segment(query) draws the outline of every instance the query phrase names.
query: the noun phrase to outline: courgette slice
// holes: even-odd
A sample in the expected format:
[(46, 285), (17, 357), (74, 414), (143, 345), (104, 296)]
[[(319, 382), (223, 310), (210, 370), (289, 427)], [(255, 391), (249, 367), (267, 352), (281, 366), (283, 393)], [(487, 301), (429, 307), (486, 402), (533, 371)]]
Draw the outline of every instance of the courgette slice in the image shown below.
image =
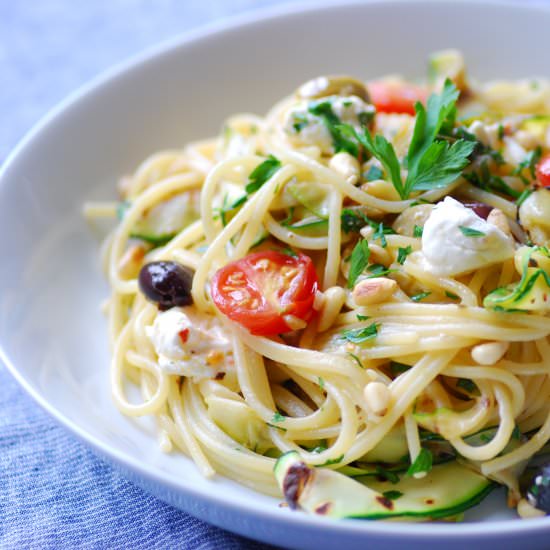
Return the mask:
[[(167, 243), (185, 227), (195, 221), (200, 217), (198, 200), (198, 194), (183, 193), (172, 197), (155, 205), (142, 216), (133, 227), (130, 236), (136, 238), (143, 240), (155, 246), (161, 246)], [(128, 206), (123, 206), (125, 203), (119, 208), (119, 218), (122, 218)]]
[(311, 468), (304, 463), (297, 452), (291, 451), (283, 455), (277, 460), (274, 471), (278, 483), (290, 507), (294, 509), (298, 508), (310, 513), (336, 518), (349, 518), (378, 519), (404, 517), (431, 519), (438, 519), (456, 515), (479, 503), (496, 485), (479, 474), (455, 462), (451, 462), (433, 467), (427, 476), (419, 480), (404, 476), (396, 483), (377, 480), (369, 476), (361, 479), (361, 483), (333, 470)]
[(504, 288), (498, 288), (486, 296), (483, 302), (485, 308), (509, 311), (541, 311), (545, 312), (549, 310), (548, 295), (550, 291), (550, 274), (547, 270), (550, 253), (546, 247), (521, 247), (516, 253), (516, 262), (521, 265), (521, 281)]
[(328, 185), (309, 181), (294, 181), (287, 184), (287, 188), (291, 195), (310, 212), (316, 216), (323, 219), (327, 219), (329, 210), (329, 196), (330, 188)]
[(322, 219), (315, 217), (309, 217), (287, 226), (292, 231), (301, 235), (309, 237), (319, 237), (326, 236), (328, 232), (328, 222), (326, 219)]

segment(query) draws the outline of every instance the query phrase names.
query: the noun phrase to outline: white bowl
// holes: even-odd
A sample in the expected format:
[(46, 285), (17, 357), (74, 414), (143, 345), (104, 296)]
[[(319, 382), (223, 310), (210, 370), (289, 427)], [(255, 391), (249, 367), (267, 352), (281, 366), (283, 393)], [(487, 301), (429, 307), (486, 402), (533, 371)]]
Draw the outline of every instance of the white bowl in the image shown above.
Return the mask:
[(160, 453), (148, 422), (136, 423), (121, 416), (111, 403), (108, 376), (109, 356), (106, 325), (97, 305), (108, 293), (98, 263), (98, 244), (79, 214), (85, 199), (113, 197), (116, 177), (132, 170), (149, 153), (215, 134), (226, 116), (239, 111), (265, 112), (272, 103), (312, 76), (329, 73), (351, 73), (365, 78), (396, 71), (412, 77), (424, 74), (427, 54), (439, 48), (458, 47), (465, 53), (471, 73), (480, 79), (542, 75), (550, 76), (550, 10), (518, 5), (488, 3), (406, 2), (378, 2), (274, 11), (215, 25), (158, 48), (114, 70), (71, 97), (49, 115), (20, 144), (0, 171), (0, 286), (3, 295), (0, 311), (1, 356), (15, 377), (46, 410), (139, 485), (164, 500), (218, 526), (267, 542), (288, 546), (317, 549), (331, 546), (425, 549), (427, 544), (463, 549), (467, 544), (489, 548), (549, 548), (550, 518), (520, 521), (505, 511), (503, 490), (468, 516), (470, 522), (459, 524), (418, 524), (327, 520), (279, 508), (276, 500), (259, 495), (225, 479), (203, 480), (187, 457)]

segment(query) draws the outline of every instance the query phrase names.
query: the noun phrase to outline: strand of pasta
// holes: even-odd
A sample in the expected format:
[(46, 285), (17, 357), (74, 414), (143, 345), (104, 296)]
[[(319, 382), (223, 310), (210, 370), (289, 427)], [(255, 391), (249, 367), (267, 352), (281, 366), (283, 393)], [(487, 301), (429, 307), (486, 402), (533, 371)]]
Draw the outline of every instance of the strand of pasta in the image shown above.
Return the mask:
[(294, 171), (291, 167), (284, 167), (273, 175), (245, 204), (241, 210), (217, 236), (209, 246), (198, 269), (195, 273), (193, 280), (192, 293), (194, 302), (198, 308), (208, 312), (211, 309), (207, 299), (205, 291), (208, 274), (211, 266), (216, 260), (224, 256), (224, 248), (230, 240), (254, 215), (256, 208), (261, 208), (272, 199), (275, 189), (293, 175)]
[(124, 247), (131, 232), (135, 224), (139, 218), (145, 211), (162, 198), (177, 191), (182, 191), (200, 185), (202, 181), (200, 177), (196, 174), (185, 174), (173, 176), (156, 184), (142, 193), (129, 208), (117, 227), (111, 248), (111, 262), (109, 274), (109, 281), (113, 289), (120, 293), (135, 293), (137, 289), (137, 284), (135, 280), (126, 281), (121, 279), (118, 272), (118, 262), (124, 251)]

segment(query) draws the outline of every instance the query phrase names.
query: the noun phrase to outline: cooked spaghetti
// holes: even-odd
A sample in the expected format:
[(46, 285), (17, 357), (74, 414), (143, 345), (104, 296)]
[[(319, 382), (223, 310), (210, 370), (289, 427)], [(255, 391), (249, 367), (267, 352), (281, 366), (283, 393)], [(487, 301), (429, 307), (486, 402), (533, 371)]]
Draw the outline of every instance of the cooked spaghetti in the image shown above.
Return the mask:
[[(103, 249), (103, 262), (113, 292), (105, 305), (112, 347), (111, 383), (115, 404), (124, 415), (155, 417), (161, 449), (189, 455), (205, 477), (219, 473), (266, 494), (286, 497), (291, 506), (338, 517), (455, 517), (485, 496), (496, 482), (509, 488), (509, 502), (527, 516), (546, 510), (535, 495), (520, 489), (519, 479), (529, 461), (550, 439), (550, 238), (550, 83), (544, 80), (477, 84), (468, 79), (459, 52), (447, 51), (433, 55), (428, 83), (414, 85), (396, 77), (364, 83), (350, 77), (320, 77), (275, 105), (265, 118), (247, 114), (230, 117), (219, 137), (153, 155), (119, 183), (120, 202), (86, 204), (86, 216), (119, 218)], [(451, 476), (467, 475), (476, 489), (453, 502), (412, 503), (404, 492), (422, 490)], [(347, 502), (362, 499), (367, 503), (348, 509)], [(367, 502), (373, 494), (382, 505)]]

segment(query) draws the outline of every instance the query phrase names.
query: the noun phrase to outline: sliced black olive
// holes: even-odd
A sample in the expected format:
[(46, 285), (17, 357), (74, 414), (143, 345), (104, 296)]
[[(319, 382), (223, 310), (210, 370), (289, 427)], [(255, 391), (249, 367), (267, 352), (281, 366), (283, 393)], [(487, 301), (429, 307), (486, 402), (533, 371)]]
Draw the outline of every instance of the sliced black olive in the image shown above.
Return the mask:
[(139, 288), (146, 298), (157, 305), (159, 309), (164, 311), (173, 307), (192, 305), (192, 301), (191, 290), (194, 271), (176, 262), (170, 261), (158, 261), (146, 264), (141, 268), (138, 279)]
[(462, 204), (467, 208), (473, 210), (476, 215), (485, 220), (487, 219), (490, 213), (493, 209), (493, 207), (484, 203), (478, 202), (466, 202)]
[(535, 469), (530, 477), (530, 481), (527, 485), (525, 495), (527, 500), (531, 505), (547, 514), (550, 514), (550, 463), (547, 463)]

